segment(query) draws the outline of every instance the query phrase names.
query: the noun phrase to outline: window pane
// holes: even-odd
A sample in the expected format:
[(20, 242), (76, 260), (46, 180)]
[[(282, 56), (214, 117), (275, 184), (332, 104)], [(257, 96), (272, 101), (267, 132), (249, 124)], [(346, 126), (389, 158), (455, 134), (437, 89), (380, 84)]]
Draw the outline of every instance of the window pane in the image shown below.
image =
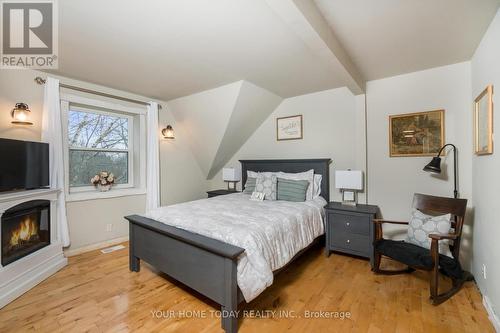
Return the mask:
[(93, 176), (101, 171), (107, 171), (113, 173), (115, 176), (115, 184), (121, 184), (128, 183), (128, 152), (108, 152), (73, 150), (69, 150), (69, 187), (80, 186), (87, 186), (91, 185), (90, 180)]
[(107, 115), (73, 110), (70, 110), (68, 114), (68, 132), (69, 146), (77, 148), (85, 147), (88, 148), (115, 149), (128, 149), (128, 118), (124, 117)]

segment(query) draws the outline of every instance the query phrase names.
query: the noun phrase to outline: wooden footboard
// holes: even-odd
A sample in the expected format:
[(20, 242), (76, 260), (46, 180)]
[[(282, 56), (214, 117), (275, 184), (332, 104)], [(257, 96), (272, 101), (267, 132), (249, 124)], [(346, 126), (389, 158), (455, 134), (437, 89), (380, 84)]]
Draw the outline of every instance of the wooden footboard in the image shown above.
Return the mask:
[(168, 275), (221, 305), (222, 317), (222, 328), (229, 333), (237, 332), (238, 325), (237, 312), (238, 303), (243, 300), (237, 285), (237, 259), (244, 249), (207, 237), (176, 228), (151, 219), (136, 215), (124, 217), (129, 221), (130, 233), (130, 270), (136, 272), (140, 271), (140, 260), (144, 260)]

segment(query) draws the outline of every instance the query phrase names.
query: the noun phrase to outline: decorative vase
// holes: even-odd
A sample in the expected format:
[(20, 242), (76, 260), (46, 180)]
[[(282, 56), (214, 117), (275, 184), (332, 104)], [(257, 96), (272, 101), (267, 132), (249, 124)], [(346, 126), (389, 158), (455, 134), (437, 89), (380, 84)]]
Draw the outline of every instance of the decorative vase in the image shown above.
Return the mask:
[(112, 185), (103, 185), (99, 184), (98, 187), (101, 192), (106, 192), (110, 190), (111, 186)]

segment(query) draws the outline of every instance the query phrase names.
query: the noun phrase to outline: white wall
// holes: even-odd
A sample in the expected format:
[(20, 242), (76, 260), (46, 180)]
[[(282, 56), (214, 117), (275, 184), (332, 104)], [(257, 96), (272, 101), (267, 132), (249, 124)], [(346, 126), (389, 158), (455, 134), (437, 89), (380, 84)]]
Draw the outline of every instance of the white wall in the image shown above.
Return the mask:
[[(43, 86), (38, 85), (33, 81), (36, 76), (46, 77), (46, 73), (29, 70), (2, 70), (0, 76), (0, 137), (14, 139), (40, 141), (43, 97)], [(73, 202), (67, 203), (67, 211), (71, 243), (70, 250), (106, 241), (111, 239), (124, 237), (128, 235), (128, 226), (123, 217), (130, 214), (143, 212), (145, 207), (145, 195)], [(169, 203), (192, 200), (203, 196), (206, 186), (206, 182), (187, 145), (181, 136), (169, 145), (165, 142), (161, 142), (161, 159), (162, 203)], [(34, 122), (34, 126), (18, 126), (12, 125), (9, 111), (13, 108), (16, 102), (27, 102), (32, 112), (31, 118)], [(146, 97), (57, 76), (62, 82), (86, 88), (145, 101), (151, 100)], [(165, 124), (169, 123), (176, 129), (176, 124), (169, 110), (165, 109), (160, 112), (160, 123)], [(112, 231), (106, 232), (106, 226), (110, 222), (113, 226)], [(92, 95), (87, 95), (93, 98), (100, 98)]]
[[(474, 156), (472, 160), (472, 188), (475, 207), (473, 261), (473, 272), (483, 295), (487, 297), (494, 312), (498, 315), (500, 310), (500, 266), (498, 262), (498, 256), (500, 252), (500, 243), (498, 239), (500, 232), (500, 224), (497, 207), (500, 201), (499, 187), (500, 181), (500, 152), (497, 144), (494, 155)], [(499, 93), (500, 85), (500, 15), (499, 11), (475, 53), (472, 60), (472, 101), (489, 84), (493, 84), (496, 91), (493, 98), (496, 106), (500, 105)], [(500, 129), (500, 117), (497, 109), (494, 118), (494, 131)], [(486, 265), (487, 279), (482, 278), (482, 265)], [(500, 329), (500, 323), (496, 318), (497, 329)]]
[(183, 127), (177, 125), (173, 115), (169, 110), (167, 104), (163, 104), (164, 110), (160, 112), (159, 119), (159, 123), (161, 127), (165, 127), (170, 124), (174, 127), (175, 140), (163, 139), (160, 142), (160, 159), (161, 205), (167, 205), (199, 199), (206, 197), (206, 189), (207, 183), (205, 175), (200, 168), (188, 144), (187, 133), (183, 131)]
[[(276, 109), (262, 124), (231, 159), (227, 166), (239, 167), (238, 159), (322, 158), (331, 158), (332, 162), (330, 170), (330, 191), (332, 200), (341, 200), (339, 191), (334, 188), (334, 175), (333, 170), (350, 168), (364, 170), (363, 159), (358, 158), (358, 150), (364, 151), (364, 138), (358, 139), (357, 127), (363, 128), (362, 115), (357, 116), (357, 112), (363, 113), (364, 109), (357, 106), (358, 99), (346, 88), (339, 88), (285, 99)], [(304, 139), (300, 140), (282, 141), (276, 141), (276, 117), (303, 114)], [(210, 189), (225, 188), (220, 171), (209, 183)], [(362, 195), (360, 200), (365, 200)]]
[[(471, 183), (472, 128), (471, 124), (470, 79), (470, 63), (466, 62), (369, 82), (367, 84), (367, 134), (369, 203), (378, 204), (385, 219), (408, 221), (413, 196), (416, 192), (436, 195), (453, 196), (453, 156), (451, 152), (444, 158), (442, 167), (448, 177), (436, 177), (421, 170), (430, 161), (432, 157), (389, 157), (389, 115), (445, 109), (445, 141), (456, 145), (459, 152), (459, 191), (461, 197), (471, 199), (472, 194)], [(470, 221), (468, 221), (464, 234), (463, 254), (470, 253)], [(396, 232), (389, 232), (393, 237)], [(468, 258), (464, 262), (468, 266)]]
[(177, 121), (178, 127), (184, 131), (186, 140), (190, 145), (192, 152), (207, 180), (220, 170), (254, 132), (257, 128), (281, 102), (282, 98), (273, 93), (244, 80), (168, 101), (168, 106)]
[(239, 81), (233, 83), (187, 96), (168, 101), (168, 107), (172, 112), (177, 122), (178, 128), (183, 130), (187, 142), (189, 142), (191, 149), (202, 171), (207, 175), (212, 165), (213, 159), (216, 154), (234, 108), (243, 81)]

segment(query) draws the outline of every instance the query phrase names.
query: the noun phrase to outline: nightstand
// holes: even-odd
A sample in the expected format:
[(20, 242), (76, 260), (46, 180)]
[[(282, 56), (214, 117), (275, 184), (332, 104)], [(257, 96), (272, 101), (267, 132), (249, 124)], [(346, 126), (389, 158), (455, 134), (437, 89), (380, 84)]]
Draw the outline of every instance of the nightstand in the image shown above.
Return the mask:
[(220, 195), (224, 195), (228, 194), (239, 193), (236, 191), (224, 189), (219, 189), (221, 190), (215, 190), (207, 191), (208, 198), (215, 197)]
[(332, 250), (333, 251), (369, 258), (372, 265), (374, 256), (373, 251), (373, 239), (374, 231), (373, 220), (376, 216), (378, 212), (378, 207), (373, 205), (365, 205), (359, 204), (356, 206), (351, 206), (343, 205), (338, 202), (331, 202), (325, 206), (326, 224), (326, 240), (325, 255), (329, 256)]

